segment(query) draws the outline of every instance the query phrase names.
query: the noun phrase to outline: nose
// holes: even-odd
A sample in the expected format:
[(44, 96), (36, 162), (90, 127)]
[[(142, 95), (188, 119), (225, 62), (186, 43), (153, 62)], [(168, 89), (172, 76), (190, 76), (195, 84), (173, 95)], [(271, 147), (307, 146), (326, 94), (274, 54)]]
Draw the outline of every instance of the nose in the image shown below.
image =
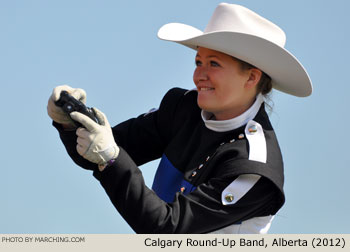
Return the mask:
[(209, 79), (208, 76), (208, 72), (206, 67), (202, 66), (201, 67), (197, 67), (194, 72), (193, 79), (196, 84), (201, 81), (205, 81)]

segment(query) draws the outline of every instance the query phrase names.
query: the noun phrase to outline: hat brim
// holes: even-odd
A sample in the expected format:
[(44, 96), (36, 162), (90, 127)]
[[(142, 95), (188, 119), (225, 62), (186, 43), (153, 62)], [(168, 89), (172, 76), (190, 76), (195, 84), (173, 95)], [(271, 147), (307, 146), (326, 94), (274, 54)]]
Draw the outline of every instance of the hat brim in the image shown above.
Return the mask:
[(300, 62), (292, 54), (282, 47), (262, 38), (248, 34), (228, 31), (222, 31), (205, 33), (191, 26), (178, 23), (170, 23), (161, 27), (158, 32), (158, 37), (163, 40), (176, 42), (196, 50), (198, 46), (207, 48), (222, 52), (240, 59), (249, 63), (260, 69), (270, 76), (272, 80), (273, 88), (292, 95), (300, 97), (304, 97), (309, 96), (312, 92), (312, 84), (308, 74)]

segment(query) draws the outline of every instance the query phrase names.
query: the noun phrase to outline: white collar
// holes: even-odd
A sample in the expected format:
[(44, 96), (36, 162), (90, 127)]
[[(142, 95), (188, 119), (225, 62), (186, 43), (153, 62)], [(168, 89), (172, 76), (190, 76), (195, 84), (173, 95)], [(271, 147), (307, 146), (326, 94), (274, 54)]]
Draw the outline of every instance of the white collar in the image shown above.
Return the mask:
[(255, 117), (264, 101), (263, 95), (259, 94), (256, 98), (256, 99), (253, 105), (247, 110), (242, 114), (234, 118), (227, 120), (210, 120), (213, 114), (209, 112), (202, 110), (201, 115), (206, 127), (211, 130), (219, 132), (223, 132), (233, 130), (238, 128), (246, 124)]

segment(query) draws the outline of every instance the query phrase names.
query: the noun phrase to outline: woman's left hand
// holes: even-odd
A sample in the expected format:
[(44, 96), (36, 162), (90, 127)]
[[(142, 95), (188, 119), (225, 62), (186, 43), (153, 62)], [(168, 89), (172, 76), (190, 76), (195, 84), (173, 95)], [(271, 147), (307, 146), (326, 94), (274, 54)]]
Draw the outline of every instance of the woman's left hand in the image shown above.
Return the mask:
[(91, 162), (95, 163), (102, 167), (108, 162), (113, 159), (116, 159), (119, 153), (119, 148), (115, 142), (111, 127), (106, 117), (102, 112), (95, 108), (93, 109), (100, 123), (98, 124), (84, 114), (77, 112), (72, 112), (70, 115), (72, 119), (76, 121), (81, 123), (85, 128), (81, 127), (77, 129), (76, 133), (78, 137), (77, 140), (77, 152), (83, 157)]

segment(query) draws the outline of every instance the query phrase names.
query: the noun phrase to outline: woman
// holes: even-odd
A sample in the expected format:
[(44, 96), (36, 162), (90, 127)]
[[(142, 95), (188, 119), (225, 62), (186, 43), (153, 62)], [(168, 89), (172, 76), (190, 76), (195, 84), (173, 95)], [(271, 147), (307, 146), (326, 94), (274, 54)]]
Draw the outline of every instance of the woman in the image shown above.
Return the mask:
[[(285, 41), (284, 32), (274, 24), (248, 9), (238, 5), (222, 3), (216, 9), (204, 32), (183, 24), (167, 24), (160, 29), (158, 35), (161, 39), (173, 41), (197, 50), (193, 79), (196, 86), (195, 90), (172, 89), (165, 95), (158, 109), (129, 120), (111, 128), (105, 115), (94, 108), (100, 124), (77, 112), (71, 112), (70, 117), (54, 105), (61, 91), (66, 90), (78, 99), (85, 101), (85, 91), (65, 86), (55, 88), (49, 100), (48, 111), (69, 154), (76, 163), (84, 168), (92, 170), (94, 175), (101, 183), (117, 210), (137, 233), (267, 233), (274, 215), (284, 204), (282, 155), (274, 132), (264, 107), (264, 96), (274, 88), (294, 96), (309, 96), (312, 91), (311, 81), (301, 64), (283, 48)], [(141, 172), (137, 166), (161, 158), (151, 191), (145, 184)], [(76, 130), (73, 120), (85, 126)]]

